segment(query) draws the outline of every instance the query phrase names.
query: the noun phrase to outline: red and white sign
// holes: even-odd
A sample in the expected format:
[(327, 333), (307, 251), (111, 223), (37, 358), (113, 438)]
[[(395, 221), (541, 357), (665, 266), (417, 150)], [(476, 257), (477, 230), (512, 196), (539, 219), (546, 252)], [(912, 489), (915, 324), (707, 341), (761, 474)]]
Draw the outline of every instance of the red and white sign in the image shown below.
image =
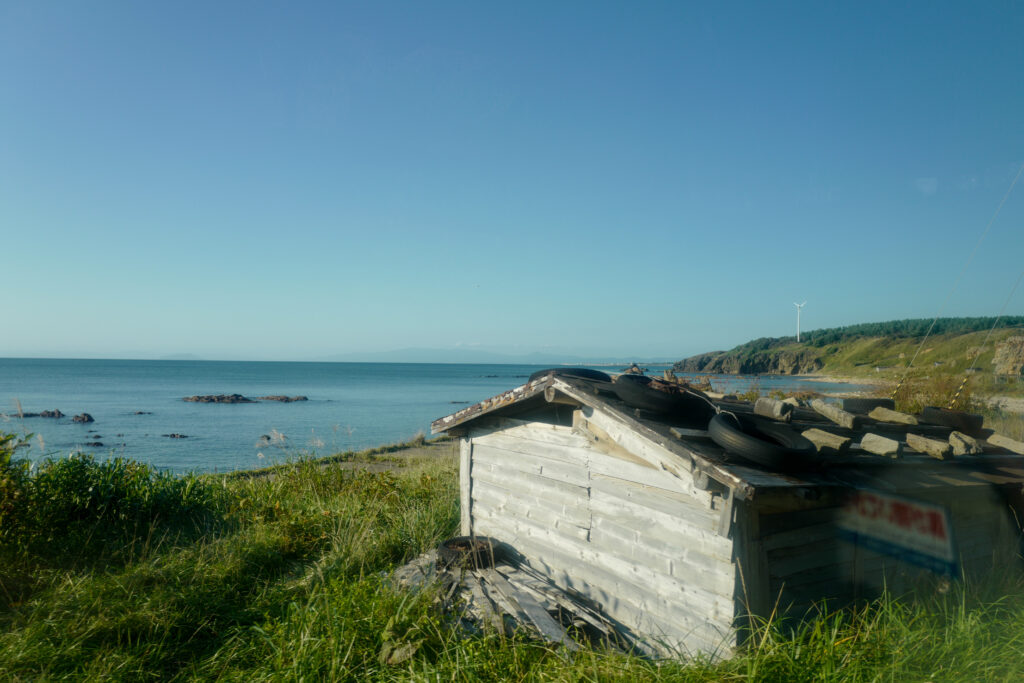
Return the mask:
[(949, 511), (939, 504), (906, 498), (888, 493), (858, 489), (840, 514), (839, 525), (847, 538), (871, 549), (936, 571), (956, 575), (956, 560), (954, 541)]

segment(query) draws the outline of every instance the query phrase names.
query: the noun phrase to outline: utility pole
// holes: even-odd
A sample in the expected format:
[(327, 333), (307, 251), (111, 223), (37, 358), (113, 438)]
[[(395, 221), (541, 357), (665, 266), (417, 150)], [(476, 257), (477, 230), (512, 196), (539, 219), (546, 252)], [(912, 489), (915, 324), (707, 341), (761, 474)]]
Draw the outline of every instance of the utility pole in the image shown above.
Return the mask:
[(802, 307), (806, 305), (806, 300), (805, 302), (798, 304), (794, 302), (794, 306), (796, 306), (797, 312), (796, 335), (796, 340), (798, 344), (800, 341), (800, 316)]

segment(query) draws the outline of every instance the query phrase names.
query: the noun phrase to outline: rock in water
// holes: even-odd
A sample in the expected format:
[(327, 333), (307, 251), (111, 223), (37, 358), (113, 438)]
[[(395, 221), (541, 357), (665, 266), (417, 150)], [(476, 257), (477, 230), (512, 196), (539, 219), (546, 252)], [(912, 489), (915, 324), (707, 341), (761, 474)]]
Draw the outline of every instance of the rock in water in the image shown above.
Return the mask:
[(256, 402), (238, 393), (227, 395), (223, 394), (219, 395), (199, 395), (186, 397), (182, 400), (188, 402), (211, 403), (227, 403), (231, 404), (238, 403), (252, 403)]
[(91, 423), (95, 421), (93, 417), (89, 414), (84, 412), (80, 414), (73, 417), (72, 422), (84, 424), (87, 423)]

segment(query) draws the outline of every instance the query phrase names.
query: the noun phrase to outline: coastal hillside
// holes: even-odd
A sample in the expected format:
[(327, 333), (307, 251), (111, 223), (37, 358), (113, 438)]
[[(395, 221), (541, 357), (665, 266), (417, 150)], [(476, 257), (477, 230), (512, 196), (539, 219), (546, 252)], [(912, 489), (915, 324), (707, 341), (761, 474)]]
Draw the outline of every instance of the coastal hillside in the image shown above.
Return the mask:
[[(858, 375), (869, 374), (884, 377), (901, 373), (913, 357), (932, 324), (932, 320), (917, 319), (864, 324), (802, 332), (799, 344), (794, 337), (758, 338), (727, 351), (716, 351), (697, 355), (675, 362), (673, 369), (680, 372), (704, 372), (730, 374), (809, 374)], [(999, 318), (945, 318), (937, 320), (914, 364), (913, 368), (946, 374), (963, 374), (973, 367), (976, 374), (992, 377), (1020, 377), (1024, 366), (1024, 316)]]

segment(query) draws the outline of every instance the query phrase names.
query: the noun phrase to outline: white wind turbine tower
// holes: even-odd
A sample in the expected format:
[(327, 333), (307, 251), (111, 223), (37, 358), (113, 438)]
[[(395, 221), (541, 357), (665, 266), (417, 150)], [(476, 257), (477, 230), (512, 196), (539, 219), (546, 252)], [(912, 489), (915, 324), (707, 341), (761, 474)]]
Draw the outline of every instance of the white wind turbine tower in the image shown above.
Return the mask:
[(800, 341), (800, 316), (802, 307), (806, 305), (806, 300), (805, 302), (798, 304), (794, 302), (794, 306), (796, 306), (797, 312), (796, 335), (796, 340), (798, 344)]

